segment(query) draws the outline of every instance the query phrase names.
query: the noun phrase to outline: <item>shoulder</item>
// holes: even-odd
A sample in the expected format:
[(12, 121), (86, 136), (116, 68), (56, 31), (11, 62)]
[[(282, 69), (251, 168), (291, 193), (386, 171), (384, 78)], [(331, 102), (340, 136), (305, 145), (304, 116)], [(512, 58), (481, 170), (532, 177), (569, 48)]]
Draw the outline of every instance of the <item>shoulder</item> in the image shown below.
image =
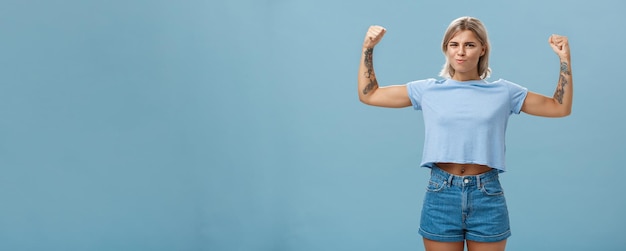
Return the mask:
[(424, 85), (439, 84), (446, 80), (439, 80), (432, 78), (427, 78), (429, 79), (416, 80), (408, 82), (407, 85)]
[(490, 83), (495, 84), (509, 86), (517, 86), (521, 87), (522, 86), (511, 81), (500, 78), (501, 79), (496, 80)]
[(441, 84), (445, 82), (445, 80), (438, 80), (433, 78), (429, 78), (427, 79), (417, 80), (409, 82), (406, 85), (409, 90), (414, 89), (426, 89), (431, 87), (437, 85)]
[(516, 92), (521, 91), (527, 91), (527, 88), (514, 82), (507, 80), (503, 79), (499, 79), (490, 83), (502, 86), (506, 88), (510, 91)]
[(412, 81), (407, 83), (406, 86), (409, 93), (410, 94), (421, 93), (428, 89), (429, 89), (433, 86), (441, 83), (440, 81), (433, 78), (428, 78), (430, 79), (425, 79)]

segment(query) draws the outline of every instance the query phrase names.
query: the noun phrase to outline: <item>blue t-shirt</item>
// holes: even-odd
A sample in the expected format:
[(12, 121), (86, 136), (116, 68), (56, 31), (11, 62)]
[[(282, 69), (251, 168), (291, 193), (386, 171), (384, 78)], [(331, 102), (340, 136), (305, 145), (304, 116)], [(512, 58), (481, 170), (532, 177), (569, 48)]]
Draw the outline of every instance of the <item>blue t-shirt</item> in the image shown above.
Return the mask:
[(504, 173), (505, 169), (505, 136), (508, 119), (512, 113), (519, 114), (523, 103), (528, 91), (524, 87), (502, 79), (490, 83), (485, 80), (457, 81), (450, 79), (437, 80), (433, 79), (426, 79), (406, 83), (408, 94), (414, 109), (422, 110), (425, 124), (425, 138), (421, 167), (433, 167), (434, 163), (445, 162), (487, 165)]

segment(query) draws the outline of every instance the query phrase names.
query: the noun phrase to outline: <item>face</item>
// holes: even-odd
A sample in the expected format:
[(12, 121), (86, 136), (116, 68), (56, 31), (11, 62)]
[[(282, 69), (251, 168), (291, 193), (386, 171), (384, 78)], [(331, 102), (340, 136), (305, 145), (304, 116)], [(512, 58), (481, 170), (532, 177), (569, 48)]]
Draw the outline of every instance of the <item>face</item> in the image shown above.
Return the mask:
[(447, 45), (446, 56), (450, 65), (454, 68), (455, 73), (452, 77), (452, 79), (460, 81), (480, 79), (478, 72), (478, 62), (480, 58), (485, 52), (485, 48), (476, 37), (473, 31), (469, 30), (464, 30), (456, 33), (450, 40)]

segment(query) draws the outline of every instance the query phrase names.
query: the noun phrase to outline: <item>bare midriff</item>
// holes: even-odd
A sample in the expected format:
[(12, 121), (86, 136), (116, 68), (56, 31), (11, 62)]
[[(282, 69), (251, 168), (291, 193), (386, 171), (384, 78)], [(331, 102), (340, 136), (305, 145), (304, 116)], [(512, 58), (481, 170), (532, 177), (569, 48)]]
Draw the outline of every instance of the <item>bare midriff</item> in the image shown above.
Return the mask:
[(461, 176), (473, 175), (477, 175), (493, 170), (489, 166), (477, 164), (470, 164), (448, 163), (443, 163), (439, 162), (441, 163), (436, 163), (437, 166), (443, 170), (451, 174)]

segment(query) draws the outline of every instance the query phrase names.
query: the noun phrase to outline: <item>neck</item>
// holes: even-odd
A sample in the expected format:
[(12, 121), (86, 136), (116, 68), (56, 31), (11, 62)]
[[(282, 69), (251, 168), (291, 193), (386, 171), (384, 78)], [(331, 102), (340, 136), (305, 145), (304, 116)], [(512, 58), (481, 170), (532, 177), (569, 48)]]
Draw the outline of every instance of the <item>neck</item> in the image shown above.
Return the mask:
[(466, 81), (477, 80), (481, 80), (481, 78), (477, 75), (479, 74), (469, 74), (455, 73), (452, 77), (453, 80), (460, 81)]

